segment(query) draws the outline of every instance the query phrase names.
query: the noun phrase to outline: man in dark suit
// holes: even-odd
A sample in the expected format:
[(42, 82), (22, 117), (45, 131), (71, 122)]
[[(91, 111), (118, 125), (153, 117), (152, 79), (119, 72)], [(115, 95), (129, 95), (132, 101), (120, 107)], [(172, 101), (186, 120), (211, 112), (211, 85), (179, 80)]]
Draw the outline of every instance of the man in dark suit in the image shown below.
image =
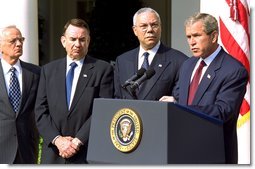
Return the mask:
[[(34, 109), (36, 95), (39, 81), (40, 67), (20, 60), (19, 58), (23, 53), (23, 43), (25, 39), (18, 28), (14, 26), (8, 26), (0, 30), (0, 51), (2, 55), (0, 61), (0, 151), (1, 149), (0, 158), (0, 163), (11, 164), (34, 164), (37, 162), (38, 148), (38, 143), (39, 137), (35, 122)], [(16, 79), (15, 95), (13, 95), (13, 79)], [(13, 96), (17, 99), (14, 101)]]
[[(90, 32), (88, 24), (84, 21), (80, 19), (71, 19), (66, 23), (61, 40), (63, 46), (67, 53), (67, 57), (52, 62), (42, 67), (41, 75), (35, 109), (37, 126), (40, 133), (43, 138), (42, 163), (60, 164), (69, 163), (87, 163), (86, 159), (93, 102), (94, 98), (113, 98), (113, 67), (107, 62), (93, 58), (87, 55), (90, 38)], [(73, 74), (72, 87), (69, 88), (67, 82), (70, 70), (73, 70)], [(74, 69), (71, 65), (75, 64)], [(71, 91), (69, 96), (69, 91)]]
[[(179, 51), (165, 46), (160, 40), (161, 36), (161, 22), (159, 14), (154, 10), (150, 8), (142, 8), (136, 12), (133, 18), (133, 29), (134, 33), (137, 37), (140, 43), (140, 46), (121, 55), (117, 57), (115, 67), (114, 81), (115, 83), (115, 98), (126, 99), (154, 100), (158, 100), (160, 98), (164, 95), (171, 95), (173, 87), (175, 86), (178, 79), (178, 74), (179, 68), (183, 62), (187, 59), (187, 56)], [(133, 92), (129, 90), (129, 86), (126, 88), (122, 87), (126, 80), (128, 79), (144, 66), (143, 63), (145, 57), (143, 54), (148, 51), (148, 61), (149, 67), (145, 69), (154, 69), (156, 73), (151, 78), (140, 85), (138, 89)]]
[[(186, 27), (186, 34), (190, 48), (194, 56), (187, 60), (183, 65), (180, 71), (178, 84), (174, 91), (173, 97), (171, 96), (165, 96), (160, 99), (162, 101), (176, 101), (180, 104), (185, 105), (189, 105), (189, 108), (205, 113), (224, 122), (225, 155), (226, 163), (237, 163), (238, 158), (237, 147), (237, 139), (236, 126), (240, 108), (246, 90), (246, 86), (248, 79), (248, 73), (242, 64), (233, 57), (226, 53), (222, 47), (217, 43), (218, 39), (218, 27), (217, 20), (211, 15), (202, 13), (198, 13), (187, 20), (185, 25)], [(202, 62), (206, 62), (203, 68), (201, 77), (199, 78), (200, 82), (194, 95), (191, 99), (191, 87), (196, 75), (196, 70), (199, 69), (198, 66)]]

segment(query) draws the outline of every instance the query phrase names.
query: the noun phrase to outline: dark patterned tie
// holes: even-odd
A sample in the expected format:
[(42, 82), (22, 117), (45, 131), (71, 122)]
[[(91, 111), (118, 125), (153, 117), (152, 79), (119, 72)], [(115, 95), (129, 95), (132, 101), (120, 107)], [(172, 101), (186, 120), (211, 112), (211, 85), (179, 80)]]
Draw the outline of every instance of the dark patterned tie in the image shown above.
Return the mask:
[(203, 60), (200, 63), (200, 64), (195, 73), (191, 83), (190, 82), (189, 92), (188, 105), (191, 105), (194, 97), (197, 90), (198, 84), (199, 86), (199, 81), (200, 79), (203, 67), (207, 65), (206, 64)]
[(142, 55), (144, 56), (144, 60), (142, 64), (142, 67), (147, 70), (149, 67), (149, 63), (148, 58), (149, 54), (150, 53), (146, 52)]
[(77, 65), (75, 62), (72, 62), (70, 65), (71, 67), (68, 72), (66, 78), (66, 86), (67, 102), (69, 108), (70, 103), (70, 99), (71, 95), (72, 85), (74, 74), (74, 70)]
[(10, 77), (9, 94), (9, 99), (14, 111), (17, 113), (19, 110), (20, 103), (21, 99), (21, 93), (18, 79), (15, 73), (16, 69), (13, 67), (12, 66), (10, 70), (11, 74)]

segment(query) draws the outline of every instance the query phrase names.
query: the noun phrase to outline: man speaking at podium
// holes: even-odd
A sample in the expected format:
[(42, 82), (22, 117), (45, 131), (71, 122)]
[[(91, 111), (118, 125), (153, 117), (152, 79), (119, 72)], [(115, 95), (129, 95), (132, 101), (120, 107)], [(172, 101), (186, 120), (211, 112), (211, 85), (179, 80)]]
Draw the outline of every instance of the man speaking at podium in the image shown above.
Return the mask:
[(180, 70), (179, 80), (173, 92), (173, 96), (163, 96), (159, 101), (165, 101), (176, 102), (182, 105), (187, 105), (192, 109), (205, 113), (212, 117), (222, 120), (224, 123), (224, 135), (225, 155), (226, 163), (231, 163), (236, 164), (238, 159), (237, 146), (237, 139), (236, 126), (239, 112), (246, 89), (246, 85), (248, 80), (248, 73), (239, 61), (225, 52), (223, 48), (217, 43), (219, 34), (217, 21), (212, 15), (201, 13), (199, 13), (186, 20), (185, 24), (186, 36), (191, 50), (194, 56), (188, 59), (182, 66)]
[(154, 10), (150, 8), (142, 8), (136, 12), (133, 18), (133, 31), (139, 40), (140, 46), (121, 55), (117, 57), (116, 62), (114, 78), (115, 86), (115, 97), (121, 99), (128, 99), (151, 100), (159, 100), (162, 96), (167, 95), (172, 95), (172, 90), (178, 79), (178, 72), (181, 65), (188, 57), (179, 51), (167, 47), (160, 42), (161, 34), (161, 22), (159, 14)]

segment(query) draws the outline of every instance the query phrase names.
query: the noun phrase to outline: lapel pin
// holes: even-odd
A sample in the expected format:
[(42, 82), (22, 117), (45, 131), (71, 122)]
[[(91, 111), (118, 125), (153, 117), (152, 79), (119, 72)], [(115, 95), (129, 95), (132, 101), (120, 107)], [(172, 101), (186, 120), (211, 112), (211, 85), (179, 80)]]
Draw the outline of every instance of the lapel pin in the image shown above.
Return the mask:
[(207, 77), (209, 79), (212, 77), (210, 76), (212, 75), (208, 74)]
[(159, 64), (158, 67), (162, 67), (162, 64)]
[(87, 76), (87, 74), (82, 74), (84, 75), (82, 76), (86, 78)]

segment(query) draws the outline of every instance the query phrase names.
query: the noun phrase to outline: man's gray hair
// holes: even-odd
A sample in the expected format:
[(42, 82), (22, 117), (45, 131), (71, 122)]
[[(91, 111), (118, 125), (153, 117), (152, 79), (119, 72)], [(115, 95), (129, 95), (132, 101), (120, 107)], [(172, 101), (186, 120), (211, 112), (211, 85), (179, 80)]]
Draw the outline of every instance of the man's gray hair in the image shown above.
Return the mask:
[(142, 13), (147, 12), (151, 12), (155, 13), (158, 18), (159, 22), (160, 25), (161, 23), (160, 15), (157, 13), (158, 12), (153, 9), (149, 7), (145, 7), (140, 9), (134, 14), (133, 19), (133, 26), (135, 26), (137, 20), (137, 16), (141, 14)]
[(209, 14), (205, 13), (196, 13), (196, 14), (190, 17), (185, 21), (184, 25), (185, 27), (190, 26), (199, 21), (201, 21), (203, 25), (204, 32), (207, 34), (211, 34), (213, 31), (217, 31), (218, 33), (218, 23), (216, 19), (216, 18)]
[(4, 35), (4, 33), (7, 29), (14, 28), (19, 29), (15, 26), (17, 25), (11, 25), (1, 28), (0, 29), (0, 41), (1, 41)]

